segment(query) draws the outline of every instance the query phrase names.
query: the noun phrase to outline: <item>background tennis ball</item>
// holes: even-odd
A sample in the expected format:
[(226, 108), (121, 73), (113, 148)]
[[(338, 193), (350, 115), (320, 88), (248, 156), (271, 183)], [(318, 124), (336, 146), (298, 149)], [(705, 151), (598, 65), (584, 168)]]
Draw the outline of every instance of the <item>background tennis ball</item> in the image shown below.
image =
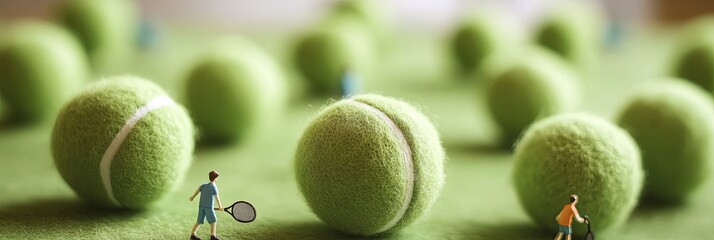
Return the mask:
[(593, 9), (598, 9), (598, 7), (587, 7), (576, 4), (561, 7), (550, 14), (541, 24), (536, 33), (534, 41), (538, 44), (544, 47), (552, 50), (568, 61), (579, 67), (586, 66), (593, 62), (596, 58), (604, 35), (604, 26), (602, 17)]
[(376, 59), (374, 55), (376, 50), (374, 41), (365, 30), (365, 28), (354, 22), (345, 20), (338, 23), (326, 25), (314, 32), (309, 34), (298, 43), (293, 56), (297, 69), (307, 81), (312, 92), (323, 95), (339, 95), (341, 87), (340, 81), (346, 68), (366, 81), (370, 78), (373, 63)]
[(200, 132), (200, 139), (212, 142), (230, 142), (243, 139), (261, 123), (267, 122), (281, 110), (285, 101), (284, 78), (273, 59), (250, 42), (242, 39), (232, 39), (218, 43), (210, 50), (202, 58), (193, 68), (189, 74), (185, 90), (187, 107), (191, 113), (193, 119)]
[(690, 81), (702, 88), (710, 94), (714, 94), (714, 33), (711, 38), (703, 38), (689, 43), (682, 49), (680, 54), (675, 63), (673, 75)]
[(711, 164), (714, 158), (714, 103), (709, 95), (690, 83), (676, 79), (655, 82), (643, 88), (629, 100), (618, 118), (619, 124), (633, 136), (641, 150), (644, 169), (647, 173), (644, 192), (644, 196), (652, 200), (671, 203), (677, 203), (686, 200), (694, 190), (701, 186), (709, 175)]
[(537, 49), (531, 49), (524, 52), (516, 62), (506, 68), (492, 79), (487, 80), (486, 96), (487, 106), (503, 135), (504, 144), (510, 145), (518, 138), (522, 131), (536, 120), (558, 113), (573, 110), (579, 101), (579, 90), (576, 77), (568, 65), (547, 50)]
[(8, 31), (7, 37), (0, 46), (0, 96), (8, 107), (14, 121), (30, 122), (48, 119), (75, 93), (88, 78), (89, 69), (87, 60), (76, 38), (61, 28), (46, 22), (23, 22), (12, 26)]
[[(636, 205), (643, 182), (643, 173), (640, 160), (640, 153), (633, 139), (623, 130), (602, 118), (586, 114), (561, 114), (541, 120), (528, 129), (515, 148), (513, 178), (517, 194), (521, 204), (527, 213), (534, 221), (545, 229), (555, 231), (557, 224), (554, 218), (567, 202), (569, 194), (577, 194), (580, 200), (576, 207), (581, 215), (588, 215), (593, 223), (592, 227), (594, 232), (599, 234), (623, 223), (628, 217)], [(584, 224), (572, 224), (575, 235), (584, 235), (586, 228)]]
[(386, 13), (381, 5), (381, 1), (375, 0), (342, 0), (340, 1), (336, 1), (330, 15), (328, 15), (327, 21), (339, 21), (343, 18), (348, 18), (351, 20), (356, 20), (365, 26), (376, 40), (380, 43), (386, 43), (389, 38), (389, 25)]
[(469, 74), (480, 69), (485, 60), (488, 56), (504, 49), (513, 47), (512, 43), (514, 36), (505, 32), (510, 28), (506, 27), (498, 16), (484, 12), (468, 19), (461, 24), (455, 31), (451, 37), (449, 45), (450, 47), (450, 52), (453, 56), (456, 65), (461, 72)]
[(79, 38), (92, 63), (96, 70), (103, 71), (110, 71), (115, 68), (129, 57), (134, 48), (137, 31), (136, 27), (138, 22), (135, 3), (131, 0), (70, 0), (60, 7), (58, 14), (59, 20)]
[(301, 138), (297, 149), (295, 167), (299, 187), (308, 204), (318, 217), (332, 227), (347, 233), (366, 236), (390, 232), (408, 225), (426, 212), (436, 200), (444, 183), (444, 168), (445, 154), (441, 146), (438, 133), (428, 119), (412, 106), (398, 100), (377, 95), (360, 95), (341, 100), (325, 108), (309, 125)]
[(65, 106), (57, 118), (52, 134), (51, 148), (57, 169), (65, 181), (81, 198), (95, 205), (135, 209), (144, 207), (160, 198), (181, 182), (189, 166), (194, 147), (194, 132), (192, 123), (185, 109), (171, 100), (163, 89), (149, 81), (133, 77), (126, 76), (109, 78), (91, 85)]

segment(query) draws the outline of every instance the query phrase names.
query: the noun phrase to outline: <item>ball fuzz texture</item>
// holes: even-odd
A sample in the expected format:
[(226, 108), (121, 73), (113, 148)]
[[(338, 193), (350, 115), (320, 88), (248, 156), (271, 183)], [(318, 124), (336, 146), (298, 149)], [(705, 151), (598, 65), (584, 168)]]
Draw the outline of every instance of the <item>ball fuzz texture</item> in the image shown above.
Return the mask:
[(212, 49), (208, 51), (189, 73), (185, 91), (186, 97), (186, 104), (199, 131), (200, 140), (218, 143), (236, 142), (245, 138), (262, 123), (269, 121), (277, 114), (284, 104), (285, 100), (283, 76), (274, 60), (264, 52), (246, 40), (238, 39), (232, 39), (217, 43)]
[[(623, 223), (635, 207), (642, 186), (643, 178), (639, 151), (633, 139), (623, 130), (602, 118), (582, 113), (571, 113), (553, 116), (539, 121), (529, 128), (515, 149), (513, 177), (517, 194), (522, 205), (530, 217), (543, 228), (555, 231), (558, 226), (554, 218), (568, 201), (569, 194), (577, 194), (581, 200), (576, 206), (581, 215), (588, 215), (593, 222), (593, 232), (602, 232)], [(586, 228), (583, 224), (573, 224), (576, 235), (584, 235)]]
[(643, 193), (646, 198), (659, 202), (670, 203), (678, 203), (686, 200), (691, 193), (702, 185), (710, 174), (711, 164), (714, 159), (714, 115), (714, 104), (709, 96), (703, 91), (692, 84), (683, 80), (670, 79), (656, 82), (643, 88), (628, 101), (618, 119), (619, 125), (631, 134), (641, 149), (643, 166), (647, 174)]
[(89, 68), (87, 60), (77, 39), (65, 30), (50, 23), (32, 21), (20, 23), (11, 27), (0, 48), (0, 97), (8, 106), (11, 116), (15, 121), (28, 122), (50, 119), (59, 109), (61, 105), (70, 99), (77, 92), (87, 79), (89, 74)]
[(531, 49), (511, 66), (506, 67), (498, 74), (494, 74), (492, 79), (487, 80), (486, 99), (488, 108), (493, 118), (501, 130), (505, 144), (510, 146), (528, 126), (537, 120), (554, 114), (572, 110), (578, 104), (580, 96), (576, 76), (567, 64), (551, 53), (546, 50), (538, 49)]
[(160, 198), (181, 182), (189, 166), (194, 146), (194, 133), (191, 121), (185, 109), (169, 98), (164, 90), (149, 81), (131, 77), (115, 77), (93, 84), (65, 106), (57, 118), (52, 134), (51, 148), (57, 169), (65, 181), (82, 199), (99, 206), (135, 209), (144, 207)]
[(445, 154), (441, 146), (438, 134), (428, 119), (416, 109), (405, 102), (377, 95), (360, 95), (339, 101), (325, 108), (308, 126), (299, 142), (295, 162), (296, 175), (300, 189), (309, 206), (319, 218), (329, 225), (343, 232), (364, 236), (376, 235), (396, 230), (408, 225), (426, 212), (436, 200), (444, 183), (444, 168)]

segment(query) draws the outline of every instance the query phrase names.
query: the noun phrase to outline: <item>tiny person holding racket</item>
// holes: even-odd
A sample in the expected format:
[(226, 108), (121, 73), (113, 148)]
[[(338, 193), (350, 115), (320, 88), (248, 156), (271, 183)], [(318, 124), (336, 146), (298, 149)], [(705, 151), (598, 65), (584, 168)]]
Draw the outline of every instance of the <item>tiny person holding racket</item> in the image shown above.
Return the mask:
[(209, 178), (210, 182), (200, 185), (194, 193), (188, 198), (192, 202), (199, 192), (201, 193), (199, 204), (198, 216), (197, 223), (193, 227), (190, 240), (201, 240), (195, 235), (200, 225), (204, 223), (204, 219), (207, 219), (211, 227), (211, 240), (220, 240), (216, 235), (216, 228), (217, 220), (213, 205), (213, 199), (214, 197), (218, 205), (218, 210), (223, 210), (223, 209), (215, 182), (219, 175), (217, 171), (209, 171)]
[(567, 240), (571, 240), (572, 230), (571, 226), (573, 217), (579, 222), (582, 223), (586, 222), (587, 218), (581, 217), (576, 207), (575, 206), (578, 202), (578, 196), (575, 194), (571, 194), (569, 203), (564, 205), (560, 213), (555, 218), (559, 226), (559, 231), (554, 240), (561, 240), (564, 235)]

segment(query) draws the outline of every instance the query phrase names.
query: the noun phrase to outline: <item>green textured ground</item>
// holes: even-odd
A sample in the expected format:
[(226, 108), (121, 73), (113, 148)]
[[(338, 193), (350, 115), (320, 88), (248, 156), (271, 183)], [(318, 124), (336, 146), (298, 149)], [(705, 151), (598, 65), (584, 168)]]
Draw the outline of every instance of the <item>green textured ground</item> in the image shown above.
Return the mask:
[[(187, 238), (196, 217), (196, 202), (188, 202), (188, 196), (205, 180), (208, 170), (216, 169), (223, 173), (218, 183), (224, 204), (243, 199), (252, 202), (258, 210), (258, 220), (249, 224), (236, 223), (228, 214), (219, 214), (219, 235), (227, 239), (349, 239), (320, 222), (303, 201), (294, 180), (292, 158), (299, 136), (311, 117), (328, 101), (324, 99), (294, 100), (274, 128), (241, 145), (197, 149), (194, 162), (184, 183), (152, 208), (141, 212), (110, 211), (94, 209), (81, 202), (59, 176), (54, 167), (49, 148), (51, 123), (32, 127), (0, 126), (0, 238), (18, 239), (27, 238), (56, 239), (60, 238), (173, 239)], [(477, 84), (454, 81), (444, 73), (440, 41), (428, 40), (409, 40), (396, 45), (396, 49), (384, 57), (382, 78), (375, 83), (367, 83), (367, 88), (376, 92), (405, 99), (426, 107), (440, 132), (449, 158), (446, 168), (447, 181), (441, 197), (427, 216), (412, 225), (384, 239), (552, 239), (554, 232), (541, 230), (531, 222), (519, 205), (509, 179), (512, 165), (511, 153), (495, 148), (495, 129), (482, 109)], [(604, 52), (600, 65), (583, 72), (586, 102), (581, 109), (611, 118), (627, 93), (643, 80), (661, 75), (669, 42), (656, 39), (669, 33), (642, 33), (627, 40), (619, 53)], [(683, 207), (639, 207), (624, 227), (598, 239), (706, 239), (714, 235), (714, 181), (710, 181)], [(162, 47), (139, 56), (129, 72), (155, 80), (179, 97), (180, 79), (205, 34), (167, 32)], [(281, 59), (286, 59), (285, 52), (290, 47), (289, 38), (270, 36), (259, 40)], [(208, 225), (198, 232), (203, 238), (208, 236)], [(171, 35), (182, 40), (170, 40)]]

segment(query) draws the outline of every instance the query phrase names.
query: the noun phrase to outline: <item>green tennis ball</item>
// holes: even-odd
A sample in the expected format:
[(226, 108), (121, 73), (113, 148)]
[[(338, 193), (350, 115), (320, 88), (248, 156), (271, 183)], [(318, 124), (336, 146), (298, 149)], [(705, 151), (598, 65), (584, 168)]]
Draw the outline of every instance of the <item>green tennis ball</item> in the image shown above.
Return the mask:
[(711, 163), (714, 159), (714, 104), (708, 94), (690, 83), (676, 79), (670, 79), (650, 84), (643, 88), (631, 98), (622, 111), (617, 122), (634, 137), (642, 152), (643, 165), (647, 175), (643, 195), (651, 200), (669, 203), (679, 203), (687, 199), (693, 191), (702, 186), (710, 173)]
[(538, 49), (531, 49), (524, 52), (516, 62), (508, 66), (492, 79), (487, 80), (486, 99), (488, 108), (494, 120), (500, 128), (503, 135), (504, 143), (509, 145), (516, 141), (522, 131), (534, 122), (542, 118), (555, 114), (572, 110), (577, 106), (580, 97), (576, 76), (567, 64), (562, 61), (559, 57), (544, 50)]
[[(513, 179), (518, 197), (523, 208), (534, 221), (545, 229), (555, 231), (558, 225), (554, 218), (567, 202), (569, 194), (577, 194), (580, 200), (576, 207), (581, 215), (588, 215), (592, 221), (593, 232), (602, 233), (620, 225), (626, 220), (636, 205), (643, 182), (643, 173), (640, 160), (640, 153), (634, 140), (623, 130), (602, 118), (593, 115), (572, 113), (553, 116), (537, 122), (525, 132), (524, 136), (516, 146), (514, 158)], [(583, 224), (572, 224), (575, 235), (584, 235), (586, 228)]]
[(62, 23), (79, 38), (94, 67), (100, 69), (112, 68), (128, 57), (132, 50), (135, 38), (137, 32), (136, 27), (138, 22), (135, 3), (131, 0), (71, 0), (60, 6), (57, 13), (60, 22)]
[(284, 80), (278, 67), (272, 58), (248, 41), (240, 39), (231, 40), (217, 43), (192, 69), (188, 77), (185, 91), (186, 97), (186, 104), (200, 133), (200, 138), (205, 141), (222, 143), (237, 141), (243, 139), (262, 122), (268, 121), (280, 111), (285, 101)]
[(341, 100), (325, 108), (309, 125), (300, 139), (295, 158), (295, 167), (299, 188), (311, 209), (323, 221), (334, 228), (347, 233), (364, 236), (376, 235), (394, 231), (410, 224), (427, 211), (436, 200), (444, 183), (444, 169), (445, 153), (441, 146), (438, 133), (429, 120), (415, 108), (404, 102), (383, 96), (367, 94)]
[(109, 78), (93, 84), (67, 104), (58, 116), (52, 132), (51, 147), (57, 169), (64, 180), (80, 197), (88, 202), (99, 206), (135, 209), (142, 208), (159, 199), (181, 182), (189, 166), (194, 147), (194, 133), (193, 126), (186, 110), (168, 97), (166, 92), (155, 84), (139, 78), (126, 76)]
[(350, 21), (342, 21), (337, 24), (327, 25), (301, 39), (297, 45), (293, 57), (297, 69), (307, 81), (312, 92), (321, 95), (340, 95), (340, 82), (345, 71), (350, 71), (354, 74), (359, 75), (360, 79), (368, 80), (372, 71), (376, 48), (373, 41), (362, 26)]
[(30, 122), (48, 119), (59, 110), (62, 104), (78, 91), (89, 75), (89, 69), (87, 60), (77, 39), (65, 30), (50, 23), (29, 21), (20, 23), (11, 27), (5, 40), (0, 47), (0, 97), (8, 106), (14, 120), (24, 122)]
[(536, 43), (555, 52), (560, 55), (569, 62), (576, 66), (586, 66), (592, 63), (596, 59), (600, 44), (604, 34), (604, 24), (601, 16), (591, 8), (587, 8), (582, 6), (571, 6), (553, 11), (541, 24), (534, 37)]
[(480, 69), (488, 56), (497, 52), (513, 47), (512, 43), (515, 36), (506, 32), (508, 28), (503, 23), (499, 17), (495, 15), (486, 13), (481, 13), (463, 22), (455, 31), (451, 37), (449, 45), (451, 54), (452, 54), (458, 69), (463, 73), (470, 74)]
[(378, 43), (385, 44), (388, 42), (390, 35), (388, 16), (381, 5), (381, 1), (373, 0), (341, 0), (334, 3), (335, 4), (331, 12), (328, 16), (327, 21), (340, 21), (344, 18), (348, 18), (351, 20), (356, 20), (367, 28), (372, 37), (376, 39)]
[(711, 94), (714, 94), (714, 36), (707, 38), (702, 38), (695, 41), (691, 40), (684, 46), (676, 59), (673, 75), (690, 81), (699, 86)]

